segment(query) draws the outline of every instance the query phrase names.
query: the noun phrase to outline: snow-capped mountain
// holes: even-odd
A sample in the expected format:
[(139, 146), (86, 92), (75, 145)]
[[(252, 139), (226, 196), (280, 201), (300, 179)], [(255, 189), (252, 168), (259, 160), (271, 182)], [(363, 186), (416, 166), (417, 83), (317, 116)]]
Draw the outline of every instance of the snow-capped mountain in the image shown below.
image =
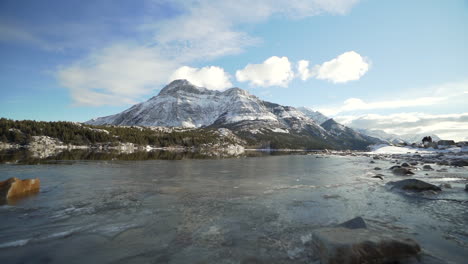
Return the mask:
[[(239, 88), (233, 88), (223, 91), (216, 91), (196, 86), (185, 80), (175, 80), (162, 89), (159, 94), (142, 103), (137, 104), (119, 114), (93, 119), (85, 123), (92, 125), (159, 126), (197, 128), (201, 127), (226, 128), (230, 129), (246, 140), (252, 145), (276, 148), (290, 148), (300, 146), (307, 148), (348, 148), (356, 144), (344, 144), (339, 135), (331, 133), (305, 114), (294, 107), (284, 106), (264, 101)], [(367, 145), (362, 143), (358, 146), (370, 145), (370, 140)], [(356, 140), (361, 141), (361, 137), (357, 136)], [(352, 137), (347, 138), (352, 141)]]
[(308, 107), (298, 107), (297, 109), (303, 113), (308, 117), (315, 121), (317, 124), (321, 124), (327, 121), (329, 118), (318, 111), (314, 111), (314, 110)]
[(356, 128), (354, 129), (360, 132), (360, 133), (365, 134), (369, 136), (378, 138), (393, 144), (408, 143), (408, 144), (417, 143), (421, 143), (423, 138), (426, 136), (431, 136), (434, 142), (435, 141), (439, 141), (440, 139), (437, 135), (433, 134), (407, 134), (399, 135), (387, 133), (381, 130), (365, 129)]
[(193, 85), (185, 80), (175, 80), (161, 90), (159, 94), (145, 102), (135, 105), (121, 113), (115, 115), (93, 119), (87, 122), (88, 124), (99, 125), (105, 124), (122, 125), (157, 126), (182, 127), (197, 127), (208, 126), (216, 122), (218, 119), (223, 118), (225, 123), (232, 123), (247, 120), (251, 120), (278, 121), (278, 118), (266, 108), (262, 102), (258, 98), (239, 88), (232, 88), (223, 92), (211, 90)]

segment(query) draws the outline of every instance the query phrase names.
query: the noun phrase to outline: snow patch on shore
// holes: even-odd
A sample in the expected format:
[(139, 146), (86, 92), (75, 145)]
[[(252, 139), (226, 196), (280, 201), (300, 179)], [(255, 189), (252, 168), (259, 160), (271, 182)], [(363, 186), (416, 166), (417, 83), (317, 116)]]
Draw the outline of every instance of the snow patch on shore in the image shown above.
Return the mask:
[(412, 154), (417, 153), (421, 154), (442, 153), (453, 153), (468, 152), (468, 147), (454, 147), (445, 149), (423, 148), (417, 148), (409, 146), (392, 146), (385, 144), (380, 144), (378, 145), (374, 145), (370, 146), (371, 153), (376, 154)]

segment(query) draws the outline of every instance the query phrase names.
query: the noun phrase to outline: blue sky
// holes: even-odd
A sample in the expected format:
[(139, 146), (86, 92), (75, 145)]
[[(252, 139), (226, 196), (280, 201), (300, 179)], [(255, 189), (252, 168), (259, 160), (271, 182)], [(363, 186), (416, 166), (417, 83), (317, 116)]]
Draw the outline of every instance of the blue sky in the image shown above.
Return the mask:
[[(15, 119), (86, 121), (94, 117), (114, 114), (154, 95), (173, 78), (186, 78), (197, 84), (220, 90), (235, 86), (243, 88), (263, 99), (286, 105), (312, 107), (350, 126), (385, 130), (391, 133), (436, 133), (442, 137), (468, 140), (468, 27), (468, 1), (446, 1), (306, 0), (288, 1), (214, 1), (26, 1), (2, 0), (0, 6), (0, 116)], [(300, 60), (305, 67), (299, 68)]]

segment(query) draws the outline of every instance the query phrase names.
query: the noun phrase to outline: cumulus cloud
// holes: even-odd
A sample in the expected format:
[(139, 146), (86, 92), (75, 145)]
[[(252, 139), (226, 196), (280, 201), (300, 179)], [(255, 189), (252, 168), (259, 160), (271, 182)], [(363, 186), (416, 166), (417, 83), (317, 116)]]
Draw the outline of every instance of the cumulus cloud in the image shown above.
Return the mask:
[(236, 79), (240, 82), (246, 82), (248, 81), (251, 85), (267, 87), (268, 86), (286, 86), (294, 77), (294, 73), (292, 69), (291, 63), (287, 57), (282, 57), (272, 56), (260, 64), (248, 64), (244, 69), (236, 71)]
[[(277, 17), (298, 19), (325, 13), (345, 14), (359, 1), (355, 0), (281, 0), (277, 1), (261, 0), (257, 1), (243, 0), (234, 0), (218, 1), (202, 0), (194, 1), (176, 0), (169, 3), (174, 10), (174, 15), (164, 18), (152, 13), (153, 8), (147, 8), (144, 23), (127, 25), (126, 34), (138, 36), (131, 39), (121, 39), (105, 46), (93, 45), (94, 49), (87, 55), (71, 64), (60, 67), (56, 75), (61, 85), (69, 89), (73, 100), (79, 104), (97, 105), (110, 104), (126, 104), (148, 94), (155, 88), (166, 84), (168, 77), (178, 69), (178, 74), (191, 75), (192, 81), (206, 84), (204, 73), (211, 70), (180, 68), (191, 63), (210, 60), (225, 55), (240, 53), (247, 47), (261, 43), (261, 40), (239, 29), (239, 25), (263, 22), (273, 16)], [(289, 60), (275, 57), (269, 61), (272, 65), (261, 67), (252, 66), (239, 72), (239, 78), (259, 86), (278, 85), (285, 86), (292, 77)], [(215, 78), (218, 82), (212, 89), (221, 89), (230, 82), (219, 75)], [(20, 38), (30, 38), (26, 34)], [(90, 37), (83, 34), (80, 38)], [(274, 73), (280, 76), (270, 76)], [(156, 7), (161, 3), (155, 3)]]
[(232, 83), (230, 82), (230, 78), (229, 74), (225, 72), (222, 68), (214, 66), (209, 66), (201, 68), (194, 68), (187, 66), (182, 66), (175, 71), (171, 76), (169, 82), (178, 79), (185, 79), (195, 85), (207, 88), (213, 90), (223, 90), (232, 87)]
[(316, 65), (312, 68), (309, 68), (309, 61), (303, 60), (299, 61), (298, 69), (300, 78), (304, 80), (314, 77), (318, 79), (327, 80), (336, 83), (344, 83), (355, 80), (359, 80), (370, 68), (370, 62), (355, 51), (348, 51), (331, 60), (320, 65)]
[(468, 140), (468, 113), (452, 114), (441, 114), (437, 115), (414, 112), (412, 113), (399, 113), (386, 115), (372, 114), (339, 116), (335, 117), (337, 121), (354, 128), (359, 128), (383, 130), (388, 133), (399, 135), (410, 134), (435, 134), (443, 139), (464, 140)]

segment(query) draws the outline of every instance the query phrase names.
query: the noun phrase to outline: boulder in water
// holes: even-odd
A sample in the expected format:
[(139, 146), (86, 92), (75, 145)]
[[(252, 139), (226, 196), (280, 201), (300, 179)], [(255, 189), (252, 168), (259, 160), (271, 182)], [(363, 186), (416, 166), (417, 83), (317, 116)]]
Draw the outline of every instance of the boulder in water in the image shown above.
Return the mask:
[(423, 168), (424, 171), (431, 171), (434, 169), (429, 165), (424, 165)]
[(0, 204), (7, 203), (8, 199), (17, 198), (31, 194), (36, 193), (40, 190), (40, 181), (38, 178), (34, 179), (29, 179), (21, 180), (14, 177), (0, 182)]
[(322, 228), (314, 231), (312, 235), (312, 244), (315, 254), (317, 254), (322, 264), (347, 264), (370, 263), (397, 263), (402, 259), (416, 256), (420, 253), (421, 249), (417, 242), (408, 238), (402, 238), (393, 234), (373, 231), (368, 229), (364, 219), (358, 217), (344, 223), (336, 227), (326, 228)]
[(419, 192), (424, 191), (430, 191), (428, 190), (435, 191), (441, 191), (441, 188), (437, 186), (420, 180), (414, 179), (407, 179), (395, 182), (390, 182), (387, 184), (392, 185), (392, 189), (396, 188), (404, 190)]

